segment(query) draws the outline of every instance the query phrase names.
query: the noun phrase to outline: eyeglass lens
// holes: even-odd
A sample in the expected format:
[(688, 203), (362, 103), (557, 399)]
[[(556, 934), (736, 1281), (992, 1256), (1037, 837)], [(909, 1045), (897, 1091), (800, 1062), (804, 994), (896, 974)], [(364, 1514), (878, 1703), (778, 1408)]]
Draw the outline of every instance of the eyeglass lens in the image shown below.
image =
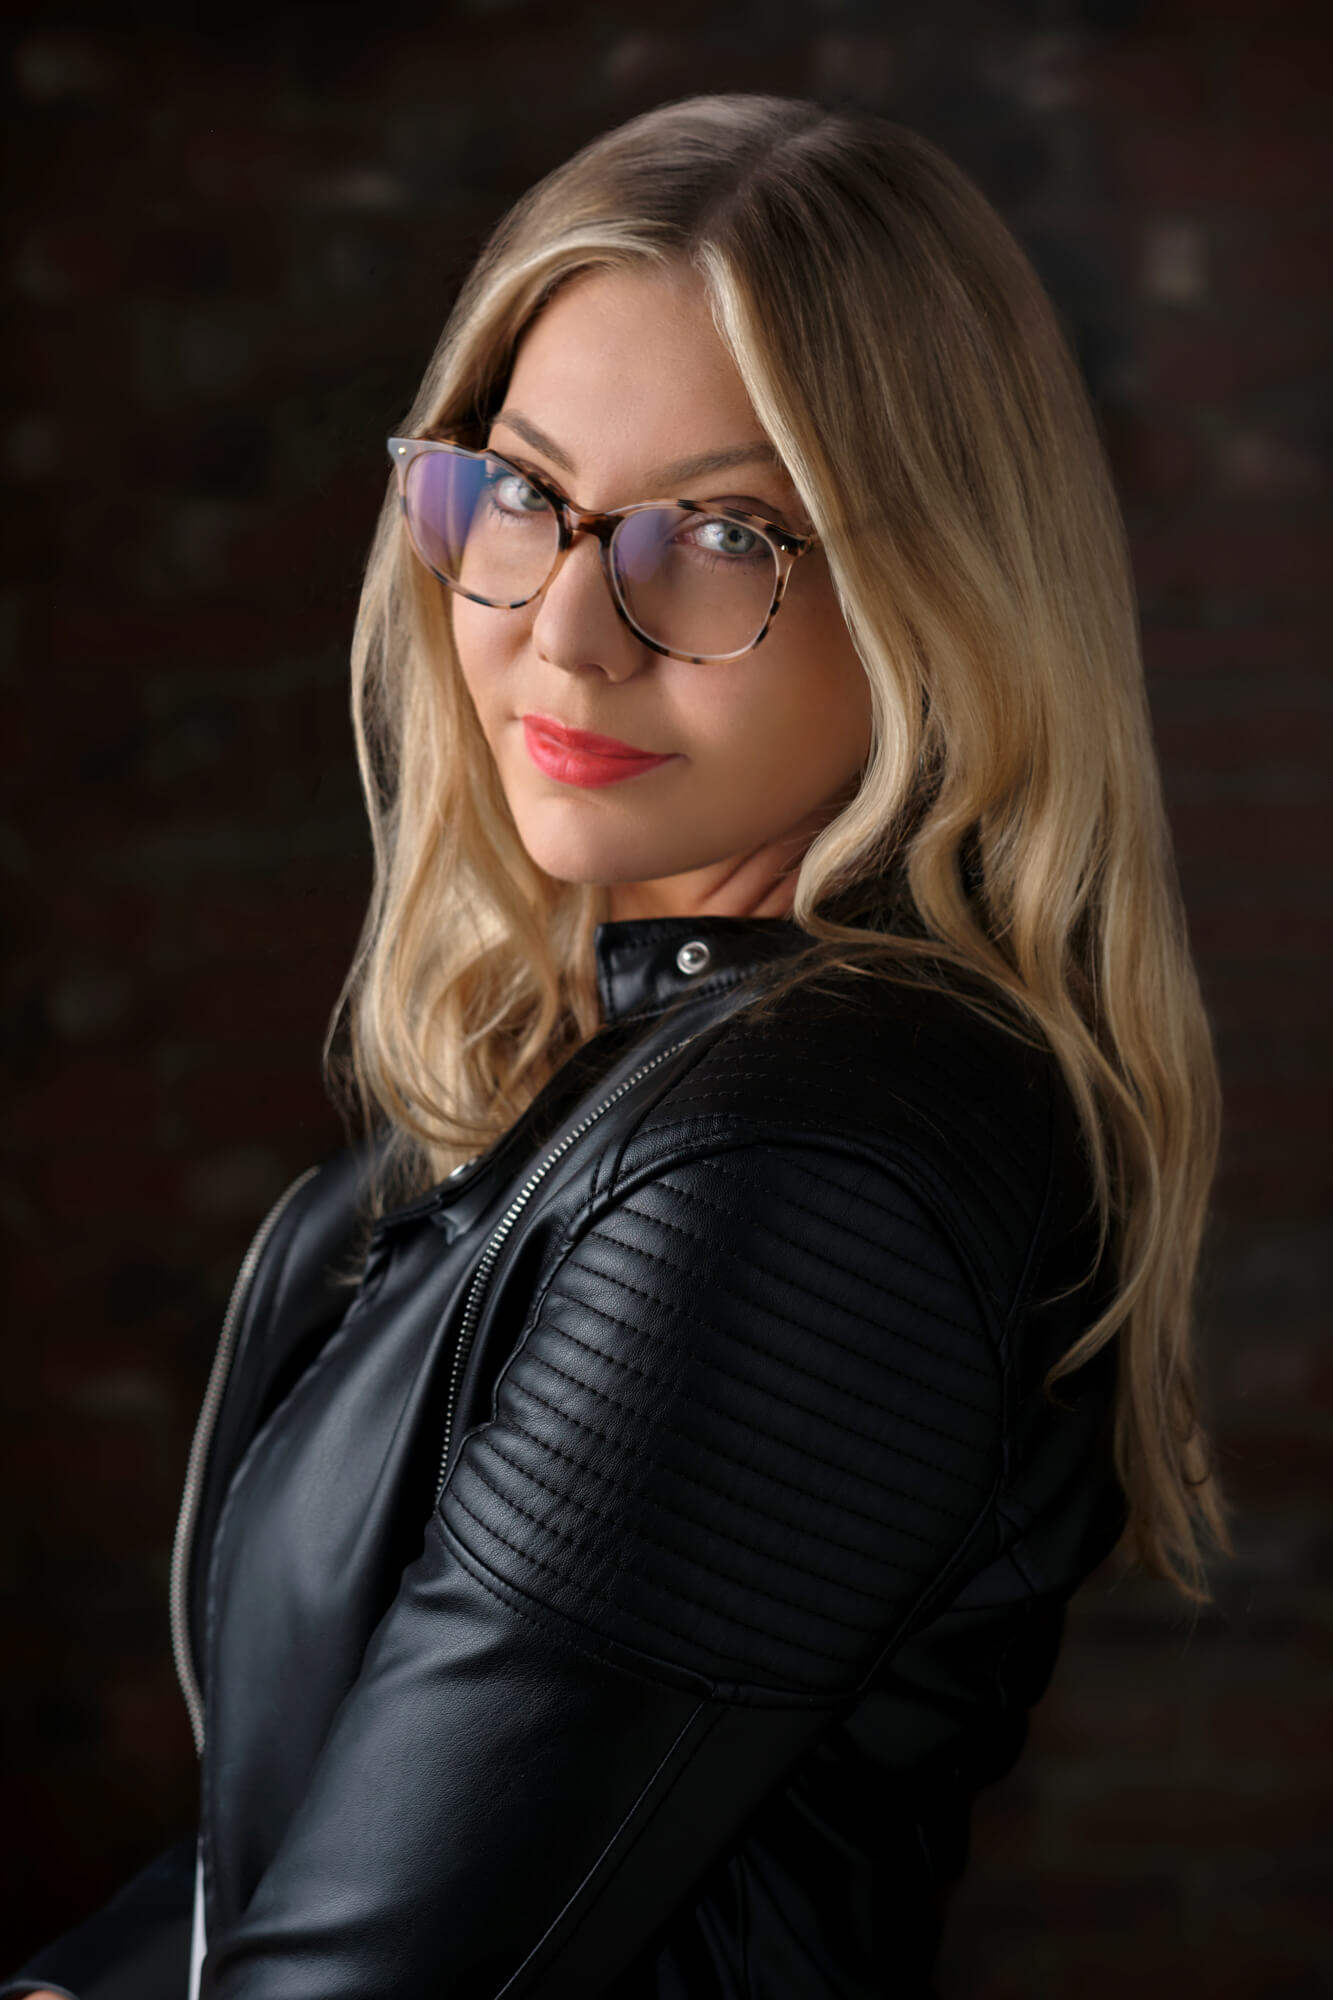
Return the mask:
[[(619, 524), (612, 545), (612, 571), (624, 607), (642, 633), (670, 651), (697, 656), (725, 655), (747, 647), (761, 631), (772, 603), (778, 575), (774, 550), (762, 534), (728, 518), (667, 505), (628, 514)], [(553, 506), (514, 468), (496, 457), (439, 450), (419, 454), (408, 467), (406, 482), (407, 521), (417, 553), (438, 574), (473, 595), (499, 606), (531, 598), (545, 583), (559, 551), (559, 523)]]

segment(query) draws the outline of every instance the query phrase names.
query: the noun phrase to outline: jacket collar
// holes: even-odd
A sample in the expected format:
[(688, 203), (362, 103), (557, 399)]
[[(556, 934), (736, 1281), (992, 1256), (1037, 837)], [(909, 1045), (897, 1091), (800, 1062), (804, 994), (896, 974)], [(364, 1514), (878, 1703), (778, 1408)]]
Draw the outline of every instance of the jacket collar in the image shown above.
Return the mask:
[[(763, 966), (793, 955), (810, 944), (810, 936), (789, 917), (763, 919), (695, 916), (609, 921), (595, 926), (593, 941), (603, 1029), (661, 1014), (682, 995), (696, 996), (723, 992)], [(454, 1204), (458, 1198), (502, 1148), (517, 1148), (534, 1114), (530, 1105), (505, 1135), (458, 1167), (438, 1186), (381, 1216), (375, 1233)], [(876, 928), (885, 918), (885, 907), (872, 885), (860, 884), (834, 897), (823, 912), (838, 921), (862, 921)], [(578, 1050), (560, 1073), (573, 1078), (585, 1052)]]
[(737, 918), (688, 916), (610, 921), (597, 925), (593, 937), (603, 1022), (609, 1025), (660, 1013), (681, 995), (699, 995), (723, 990), (744, 978), (750, 971), (808, 945), (810, 936), (789, 918)]

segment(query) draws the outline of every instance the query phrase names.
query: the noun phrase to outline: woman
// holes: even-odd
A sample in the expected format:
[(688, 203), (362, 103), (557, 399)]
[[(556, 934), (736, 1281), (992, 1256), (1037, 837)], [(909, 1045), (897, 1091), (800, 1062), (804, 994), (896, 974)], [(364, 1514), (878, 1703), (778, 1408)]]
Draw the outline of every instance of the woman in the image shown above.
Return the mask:
[(229, 1311), (188, 1474), (173, 1575), (173, 1634), (202, 1757), (201, 1829), (0, 1991), (299, 2000), (378, 1994), (700, 1996), (925, 1994), (976, 1788), (1011, 1767), (1054, 1661), (1068, 1596), (1114, 1547), (1199, 1602), (1205, 1542), (1230, 1546), (1191, 1387), (1190, 1297), (1217, 1142), (1217, 1083), (1159, 796), (1123, 533), (1084, 389), (1032, 267), (979, 191), (936, 148), (904, 129), (779, 98), (706, 95), (656, 109), (590, 144), (502, 220), (463, 289), (401, 436), (356, 626), (354, 713), (378, 872), (330, 1073), (362, 1108), (368, 1137), (291, 1188), (253, 1244)]

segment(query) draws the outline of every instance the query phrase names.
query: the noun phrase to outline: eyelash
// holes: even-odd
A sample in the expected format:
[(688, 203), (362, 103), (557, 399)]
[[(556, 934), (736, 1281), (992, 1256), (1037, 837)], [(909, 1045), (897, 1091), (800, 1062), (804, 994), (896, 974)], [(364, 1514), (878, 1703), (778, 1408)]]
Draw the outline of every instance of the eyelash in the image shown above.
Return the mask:
[[(701, 504), (722, 506), (732, 505), (782, 527), (790, 528), (783, 511), (768, 503), (744, 497), (734, 499), (728, 498)], [(541, 481), (568, 502), (570, 498), (554, 476), (512, 453), (504, 453), (505, 457), (527, 477)], [(678, 498), (691, 496), (663, 495), (658, 498)]]

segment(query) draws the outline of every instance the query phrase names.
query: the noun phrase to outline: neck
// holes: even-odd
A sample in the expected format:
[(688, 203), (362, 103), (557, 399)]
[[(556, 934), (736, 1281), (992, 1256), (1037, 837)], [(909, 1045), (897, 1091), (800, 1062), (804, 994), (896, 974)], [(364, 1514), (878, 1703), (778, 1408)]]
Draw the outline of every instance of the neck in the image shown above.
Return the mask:
[(616, 921), (681, 916), (774, 917), (789, 915), (794, 904), (795, 874), (756, 884), (742, 877), (732, 877), (715, 885), (685, 887), (691, 878), (667, 878), (659, 882), (612, 885), (609, 897), (609, 920)]
[(676, 916), (777, 917), (791, 915), (800, 864), (813, 839), (832, 816), (828, 806), (811, 815), (809, 821), (786, 835), (742, 855), (677, 875), (635, 883), (614, 883), (608, 886), (608, 909), (610, 921)]

